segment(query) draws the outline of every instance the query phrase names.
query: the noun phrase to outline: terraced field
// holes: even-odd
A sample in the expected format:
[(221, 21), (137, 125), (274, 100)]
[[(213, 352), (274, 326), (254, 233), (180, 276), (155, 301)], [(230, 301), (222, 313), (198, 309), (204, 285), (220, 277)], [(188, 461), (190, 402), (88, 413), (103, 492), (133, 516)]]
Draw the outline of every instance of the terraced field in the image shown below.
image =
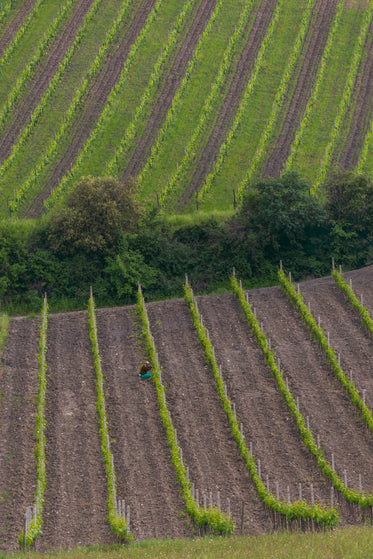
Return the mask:
[(110, 174), (124, 180), (130, 176), (138, 178), (141, 197), (151, 206), (158, 204), (175, 213), (225, 209), (233, 204), (233, 189), (239, 197), (257, 178), (277, 176), (287, 169), (295, 169), (310, 181), (316, 194), (331, 166), (338, 164), (343, 168), (372, 172), (372, 29), (373, 1), (267, 0), (212, 1), (148, 0), (95, 0), (23, 1), (5, 2), (0, 18), (0, 215), (39, 216), (73, 188), (81, 176)]
[[(339, 514), (339, 525), (362, 523), (371, 516), (373, 434), (362, 421), (356, 406), (327, 362), (325, 353), (279, 287), (255, 289), (245, 293), (270, 349), (279, 361), (283, 382), (296, 402), (296, 413), (265, 359), (257, 334), (248, 323), (242, 303), (235, 294), (196, 297), (199, 315), (214, 349), (213, 361), (200, 344), (198, 331), (190, 313), (187, 299), (146, 304), (146, 308), (165, 393), (160, 396), (157, 383), (139, 380), (138, 371), (146, 353), (141, 334), (141, 319), (135, 307), (96, 310), (96, 321), (109, 443), (115, 467), (116, 494), (130, 507), (129, 528), (134, 539), (190, 537), (197, 528), (179, 485), (179, 472), (161, 407), (167, 404), (168, 422), (172, 421), (179, 451), (193, 489), (193, 498), (200, 507), (220, 506), (223, 515), (230, 514), (238, 532), (267, 534), (278, 526), (317, 528), (317, 521), (306, 520), (318, 504), (329, 514), (331, 503)], [(39, 549), (116, 541), (107, 521), (108, 488), (96, 404), (96, 375), (86, 311), (49, 315), (47, 334), (45, 406), (45, 484), (42, 535), (34, 542)], [(16, 550), (26, 507), (32, 503), (36, 487), (35, 437), (36, 397), (38, 385), (39, 318), (11, 320), (8, 339), (1, 358), (0, 457), (2, 472), (0, 484), (0, 550)], [(340, 353), (340, 362), (365, 401), (370, 415), (372, 402), (371, 369), (373, 362), (373, 341), (358, 314), (332, 277), (301, 283), (300, 290), (322, 328), (329, 333), (330, 346)], [(373, 266), (344, 275), (369, 310), (373, 304)], [(298, 420), (301, 415), (318, 443), (311, 452)], [(285, 521), (285, 512), (302, 504), (302, 518)], [(214, 371), (214, 360), (218, 363), (226, 394), (222, 397)], [(251, 452), (253, 463), (242, 455), (242, 442)], [(239, 446), (233, 429), (236, 418), (240, 425)], [(263, 491), (273, 496), (272, 503), (263, 497)], [(329, 472), (318, 456), (331, 465)]]

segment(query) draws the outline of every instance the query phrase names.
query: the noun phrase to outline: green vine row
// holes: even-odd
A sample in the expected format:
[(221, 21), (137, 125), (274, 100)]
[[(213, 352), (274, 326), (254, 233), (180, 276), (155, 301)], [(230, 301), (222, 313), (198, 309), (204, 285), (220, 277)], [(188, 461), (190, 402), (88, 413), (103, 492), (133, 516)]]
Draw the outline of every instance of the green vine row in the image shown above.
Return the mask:
[(232, 61), (237, 48), (237, 44), (245, 30), (247, 22), (252, 10), (253, 0), (247, 0), (239, 21), (226, 49), (215, 80), (211, 85), (211, 91), (206, 100), (201, 112), (197, 127), (194, 130), (190, 140), (185, 148), (185, 154), (177, 169), (163, 190), (163, 194), (160, 199), (160, 203), (164, 205), (169, 193), (173, 191), (176, 185), (184, 179), (194, 160), (196, 152), (198, 152), (202, 137), (216, 111), (216, 107), (221, 98), (222, 90), (231, 67)]
[(44, 38), (36, 50), (34, 55), (29, 63), (23, 71), (12, 90), (9, 94), (6, 102), (0, 113), (0, 129), (4, 128), (6, 120), (12, 113), (23, 92), (26, 90), (27, 83), (33, 76), (34, 72), (44, 56), (52, 42), (60, 31), (61, 24), (69, 15), (70, 11), (76, 0), (68, 0), (68, 1), (61, 10), (46, 33)]
[[(321, 327), (317, 323), (315, 319), (305, 303), (301, 294), (288, 279), (283, 270), (279, 270), (278, 275), (281, 287), (288, 298), (299, 312), (303, 320), (309, 327), (315, 339), (317, 339), (320, 345), (324, 351), (328, 362), (342, 385), (349, 395), (353, 403), (357, 408), (360, 413), (362, 418), (367, 425), (372, 434), (373, 432), (373, 421), (372, 412), (364, 402), (354, 384), (346, 375), (340, 365), (339, 360), (334, 349), (329, 345), (327, 337)], [(370, 499), (373, 505), (373, 495)]]
[[(124, 0), (122, 6), (121, 10), (116, 20), (108, 32), (106, 38), (90, 68), (80, 87), (76, 92), (73, 100), (64, 116), (64, 120), (54, 138), (50, 143), (43, 157), (25, 182), (19, 188), (15, 193), (14, 199), (9, 202), (9, 208), (11, 212), (16, 212), (22, 202), (30, 189), (35, 183), (37, 179), (42, 173), (47, 165), (55, 155), (63, 139), (68, 132), (76, 116), (77, 111), (82, 107), (86, 95), (91, 84), (101, 69), (105, 61), (110, 48), (117, 38), (121, 30), (123, 23), (128, 16), (130, 6), (134, 0)], [(58, 197), (58, 191), (59, 187), (57, 187), (49, 200)], [(49, 205), (47, 200), (46, 205)]]
[(315, 0), (309, 0), (306, 8), (294, 46), (273, 103), (271, 113), (269, 117), (265, 128), (262, 134), (254, 156), (247, 172), (240, 184), (238, 188), (238, 198), (242, 197), (243, 192), (253, 180), (264, 157), (268, 146), (272, 138), (275, 127), (281, 110), (286, 99), (289, 86), (291, 84), (292, 74), (301, 52), (310, 22)]
[(290, 170), (293, 168), (295, 159), (298, 151), (299, 145), (301, 144), (304, 132), (308, 124), (313, 109), (317, 102), (321, 89), (322, 82), (326, 69), (327, 64), (334, 41), (337, 35), (337, 31), (343, 14), (344, 8), (345, 0), (340, 0), (336, 12), (322, 57), (317, 75), (316, 83), (311, 97), (307, 104), (307, 106), (303, 117), (301, 123), (291, 147), (291, 152), (286, 162), (285, 169)]
[[(293, 396), (287, 386), (282, 373), (277, 364), (274, 352), (269, 348), (269, 344), (265, 334), (261, 329), (259, 322), (254, 313), (251, 306), (247, 301), (245, 297), (245, 293), (235, 277), (231, 277), (231, 281), (232, 289), (238, 298), (246, 318), (255, 336), (257, 343), (264, 353), (265, 359), (276, 379), (281, 394), (284, 398), (290, 412), (295, 418), (299, 430), (306, 446), (317, 461), (317, 465), (326, 477), (330, 479), (333, 485), (343, 496), (349, 503), (356, 504), (365, 509), (373, 506), (373, 495), (367, 496), (364, 494), (347, 487), (325, 458), (323, 450), (318, 445), (311, 430), (307, 427), (305, 419), (298, 409)], [(304, 308), (308, 313), (308, 307)]]
[[(189, 285), (184, 286), (185, 299), (189, 307), (197, 334), (206, 356), (211, 364), (217, 387), (218, 394), (224, 410), (227, 415), (232, 432), (239, 449), (257, 489), (258, 495), (268, 509), (285, 517), (289, 522), (294, 519), (311, 520), (324, 527), (335, 527), (338, 522), (338, 514), (335, 510), (327, 509), (316, 504), (311, 506), (303, 501), (299, 501), (294, 504), (288, 504), (283, 501), (279, 501), (266, 487), (258, 473), (255, 458), (250, 454), (243, 435), (240, 430), (238, 421), (234, 413), (232, 403), (226, 395), (224, 382), (220, 375), (219, 368), (216, 361), (212, 343), (207, 334), (205, 326), (201, 324), (201, 318), (191, 289)], [(278, 369), (273, 354), (269, 349), (267, 340), (260, 328), (255, 317), (245, 299), (243, 291), (238, 285), (236, 278), (232, 278), (232, 288), (238, 296), (245, 313), (261, 347), (265, 352), (267, 362), (276, 376), (281, 387), (286, 393), (286, 386)], [(293, 397), (288, 393), (288, 405), (298, 413)], [(303, 430), (307, 431), (303, 418)], [(307, 436), (311, 439), (312, 435), (307, 432)], [(316, 443), (314, 443), (315, 449), (317, 449)]]
[(234, 121), (225, 140), (221, 146), (218, 157), (212, 172), (208, 174), (205, 183), (201, 188), (198, 195), (200, 199), (209, 191), (216, 177), (219, 173), (225, 159), (228, 153), (234, 138), (237, 134), (242, 121), (257, 80), (263, 68), (265, 54), (271, 42), (277, 24), (282, 13), (283, 5), (283, 0), (279, 0), (278, 2), (266, 35), (262, 43), (256, 59), (256, 63), (239, 107)]
[[(0, 60), (0, 69), (9, 59), (15, 48), (16, 48), (27, 29), (33, 18), (35, 14), (38, 10), (45, 0), (37, 0), (37, 1), (31, 12), (22, 26), (18, 29), (17, 33), (10, 44), (7, 49), (4, 53)], [(9, 12), (12, 7), (12, 0), (8, 0), (5, 6), (3, 11), (0, 15), (0, 24), (4, 16)]]
[(108, 509), (108, 521), (112, 531), (126, 542), (132, 541), (133, 537), (130, 531), (125, 518), (118, 513), (116, 479), (112, 452), (110, 446), (109, 432), (107, 422), (105, 399), (101, 361), (99, 349), (94, 299), (91, 292), (88, 309), (89, 327), (89, 333), (92, 346), (96, 376), (97, 409), (99, 417), (99, 428), (101, 439), (101, 449), (105, 466), (107, 479), (108, 497), (107, 503)]
[(0, 356), (1, 354), (4, 346), (6, 342), (8, 336), (9, 322), (9, 318), (7, 314), (1, 314), (0, 317)]
[(137, 304), (137, 309), (141, 319), (142, 325), (142, 333), (144, 337), (148, 354), (153, 366), (154, 373), (152, 378), (156, 388), (160, 415), (166, 432), (171, 453), (171, 459), (175, 469), (178, 480), (180, 484), (187, 511), (189, 515), (201, 529), (208, 527), (216, 534), (229, 534), (233, 533), (235, 526), (231, 519), (222, 513), (217, 507), (213, 508), (206, 508), (199, 506), (193, 496), (192, 491), (192, 483), (188, 480), (186, 469), (180, 454), (180, 448), (175, 438), (175, 431), (169, 411), (168, 411), (164, 385), (162, 381), (162, 372), (158, 362), (158, 358), (153, 338), (151, 334), (149, 322), (146, 310), (145, 304), (140, 285), (139, 286)]
[(373, 1), (371, 0), (358, 38), (348, 76), (342, 99), (339, 105), (337, 116), (336, 116), (330, 138), (325, 150), (325, 154), (322, 160), (321, 165), (316, 178), (313, 184), (312, 191), (316, 192), (318, 188), (325, 178), (332, 161), (332, 157), (337, 138), (344, 128), (344, 118), (351, 104), (355, 82), (359, 67), (362, 57), (365, 43), (372, 20), (373, 14)]
[(74, 54), (81, 43), (87, 31), (87, 27), (94, 16), (97, 12), (103, 0), (96, 0), (84, 20), (83, 24), (78, 31), (75, 40), (66, 53), (57, 71), (50, 82), (48, 87), (39, 103), (32, 114), (30, 121), (23, 130), (16, 144), (13, 145), (11, 154), (3, 163), (0, 168), (0, 178), (4, 175), (10, 167), (19, 151), (26, 142), (43, 113), (52, 94), (56, 91), (59, 86), (65, 72), (68, 68)]
[(337, 284), (348, 297), (353, 306), (359, 313), (361, 317), (363, 323), (365, 327), (369, 330), (371, 335), (373, 336), (373, 321), (367, 309), (358, 298), (353, 290), (351, 285), (346, 281), (341, 272), (336, 269), (332, 270), (332, 275), (335, 280)]
[(195, 3), (195, 0), (188, 0), (184, 5), (175, 24), (173, 29), (169, 35), (168, 41), (161, 53), (155, 65), (147, 86), (142, 96), (131, 123), (129, 124), (112, 160), (108, 163), (105, 174), (108, 175), (118, 175), (118, 163), (119, 159), (129, 148), (136, 134), (139, 124), (144, 118), (147, 108), (150, 104), (154, 103), (154, 99), (163, 70), (168, 60), (172, 54), (174, 46), (176, 45), (179, 35), (182, 32), (185, 22), (190, 14)]
[(48, 303), (46, 294), (45, 294), (42, 307), (40, 331), (40, 350), (38, 358), (39, 365), (38, 372), (38, 394), (37, 398), (36, 431), (36, 452), (35, 450), (37, 464), (36, 479), (37, 483), (32, 516), (27, 526), (26, 539), (24, 543), (25, 534), (21, 533), (19, 537), (19, 544), (22, 548), (25, 542), (27, 547), (32, 545), (36, 538), (41, 535), (43, 522), (42, 514), (46, 484), (45, 447), (46, 442), (45, 433), (46, 424), (45, 419), (45, 399), (47, 383), (46, 373), (47, 369), (46, 357), (47, 345)]

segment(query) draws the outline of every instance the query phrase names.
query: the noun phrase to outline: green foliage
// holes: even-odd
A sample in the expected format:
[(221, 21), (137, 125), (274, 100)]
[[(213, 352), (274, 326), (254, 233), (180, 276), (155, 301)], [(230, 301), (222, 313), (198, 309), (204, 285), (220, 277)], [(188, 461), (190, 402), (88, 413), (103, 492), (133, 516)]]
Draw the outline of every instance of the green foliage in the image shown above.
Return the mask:
[[(245, 293), (234, 275), (231, 279), (231, 288), (238, 298), (246, 318), (258, 344), (264, 354), (266, 362), (276, 379), (279, 389), (287, 404), (289, 410), (295, 418), (306, 445), (312, 453), (316, 456), (319, 466), (326, 471), (335, 475), (324, 459), (322, 451), (318, 448), (311, 431), (306, 428), (304, 418), (297, 408), (294, 398), (286, 386), (282, 373), (278, 368), (274, 354), (269, 347), (268, 341), (264, 333), (261, 329), (258, 321), (250, 305), (246, 300)], [(338, 520), (338, 513), (334, 510), (328, 510), (316, 505), (312, 507), (304, 502), (298, 502), (292, 505), (277, 501), (273, 494), (268, 492), (257, 472), (255, 460), (251, 457), (244, 440), (241, 438), (238, 428), (238, 423), (232, 412), (231, 405), (229, 401), (225, 406), (228, 411), (230, 424), (234, 426), (233, 432), (242, 454), (245, 459), (253, 480), (256, 485), (260, 497), (268, 508), (282, 514), (289, 520), (296, 518), (310, 518), (321, 525), (327, 527), (337, 526)], [(221, 399), (225, 399), (223, 383), (220, 377), (217, 365), (213, 366), (216, 379), (220, 385), (219, 390)], [(205, 338), (206, 347), (210, 345), (209, 352), (212, 356), (211, 342), (207, 340), (206, 333), (201, 332), (201, 338)], [(197, 328), (197, 314), (194, 320)]]
[(368, 311), (365, 306), (361, 303), (355, 294), (350, 284), (346, 282), (343, 276), (337, 269), (332, 271), (332, 275), (335, 280), (337, 284), (347, 295), (354, 308), (357, 309), (361, 317), (363, 325), (369, 330), (373, 337), (373, 321)]
[(124, 185), (112, 177), (102, 178), (87, 177), (82, 179), (68, 195), (66, 201), (66, 207), (54, 212), (49, 221), (50, 232), (49, 236), (52, 249), (58, 252), (73, 252), (81, 250), (89, 253), (111, 249), (117, 246), (123, 233), (134, 231), (138, 225), (142, 216), (142, 211), (136, 197), (136, 183), (131, 179)]
[(119, 537), (128, 542), (133, 540), (133, 536), (129, 531), (126, 521), (123, 517), (116, 515), (116, 509), (115, 502), (117, 498), (116, 481), (116, 477), (109, 440), (108, 424), (106, 414), (105, 397), (103, 383), (103, 376), (99, 351), (95, 310), (95, 306), (93, 296), (89, 299), (88, 313), (89, 319), (89, 333), (91, 341), (97, 380), (96, 379), (97, 409), (99, 417), (99, 427), (101, 439), (101, 449), (104, 461), (106, 471), (108, 492), (108, 498), (107, 502), (108, 508), (108, 521), (113, 532)]
[[(334, 349), (329, 346), (328, 340), (322, 328), (316, 322), (312, 314), (304, 302), (301, 293), (297, 292), (294, 286), (287, 278), (283, 270), (279, 270), (278, 275), (281, 286), (286, 295), (301, 315), (302, 319), (309, 327), (314, 337), (320, 344), (325, 353), (326, 358), (342, 385), (350, 397), (352, 402), (358, 410), (363, 420), (367, 425), (368, 429), (373, 433), (373, 419), (372, 412), (363, 401), (353, 382), (350, 381), (345, 374), (340, 364)], [(357, 503), (364, 508), (373, 506), (373, 495), (366, 496), (350, 489), (346, 488), (342, 482), (331, 470), (330, 466), (325, 461), (324, 472), (333, 482), (336, 486), (350, 502)]]
[(1, 314), (0, 317), (0, 356), (1, 354), (4, 346), (6, 342), (8, 336), (9, 320), (8, 315), (6, 314)]
[[(40, 334), (40, 350), (38, 358), (39, 365), (38, 374), (38, 390), (37, 405), (36, 424), (35, 428), (36, 432), (36, 446), (35, 453), (37, 462), (36, 475), (36, 490), (34, 502), (37, 508), (36, 518), (33, 516), (26, 535), (26, 546), (32, 545), (36, 538), (40, 536), (42, 532), (43, 519), (42, 515), (46, 482), (45, 447), (46, 440), (45, 435), (46, 422), (45, 419), (45, 398), (47, 383), (47, 379), (46, 375), (47, 369), (46, 355), (47, 347), (47, 336), (48, 308), (47, 299), (45, 295), (43, 302), (41, 317)], [(18, 539), (20, 546), (23, 546), (25, 534), (21, 533)]]
[(233, 533), (235, 526), (231, 519), (229, 519), (220, 511), (216, 508), (208, 509), (199, 506), (193, 497), (191, 489), (191, 482), (188, 483), (186, 470), (183, 462), (180, 457), (180, 448), (175, 439), (175, 431), (171, 417), (168, 411), (165, 390), (162, 380), (162, 372), (159, 366), (157, 354), (150, 328), (144, 300), (140, 286), (139, 284), (137, 304), (137, 309), (141, 319), (142, 325), (142, 333), (145, 339), (146, 344), (146, 348), (153, 366), (154, 372), (152, 378), (156, 388), (159, 408), (162, 421), (165, 428), (171, 453), (171, 459), (176, 471), (177, 478), (181, 486), (182, 494), (188, 513), (200, 528), (209, 527), (215, 534), (229, 534)]
[(349, 267), (357, 267), (365, 265), (373, 256), (373, 180), (366, 175), (357, 175), (350, 171), (335, 170), (326, 180), (323, 186), (326, 198), (326, 210), (329, 216), (331, 230), (330, 233), (332, 253), (336, 260)]

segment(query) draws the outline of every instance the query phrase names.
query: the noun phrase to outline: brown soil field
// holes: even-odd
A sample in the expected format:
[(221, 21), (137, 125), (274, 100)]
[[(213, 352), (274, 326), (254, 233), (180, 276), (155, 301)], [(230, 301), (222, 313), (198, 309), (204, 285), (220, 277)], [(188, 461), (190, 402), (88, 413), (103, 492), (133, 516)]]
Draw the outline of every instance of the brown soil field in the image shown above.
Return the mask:
[[(35, 546), (40, 550), (116, 541), (107, 524), (107, 485), (100, 445), (96, 407), (96, 381), (86, 311), (50, 314), (47, 333), (46, 446), (46, 485), (43, 534)], [(97, 324), (109, 430), (117, 478), (117, 493), (131, 509), (131, 530), (135, 539), (191, 537), (196, 531), (186, 513), (159, 413), (154, 384), (139, 379), (138, 371), (146, 356), (134, 306), (97, 310)], [(227, 418), (220, 404), (213, 375), (197, 337), (186, 302), (181, 299), (146, 304), (163, 376), (167, 401), (190, 477), (199, 491), (200, 501), (211, 493), (216, 504), (219, 491), (223, 512), (229, 497), (233, 519), (240, 532), (242, 506), (244, 502), (243, 532), (252, 534), (269, 533), (274, 529), (271, 519), (258, 497), (255, 488), (230, 431)], [(304, 500), (311, 502), (311, 483), (317, 502), (326, 505), (330, 502), (330, 482), (318, 470), (314, 459), (304, 445), (295, 423), (279, 393), (275, 379), (271, 376), (235, 296), (225, 295), (197, 297), (199, 308), (215, 348), (216, 356), (248, 445), (252, 443), (254, 457), (260, 462), (262, 477), (274, 492), (278, 483), (281, 499), (298, 500), (300, 483)], [(373, 485), (373, 437), (361, 421), (356, 410), (328, 365), (325, 356), (296, 311), (278, 287), (249, 290), (248, 295), (279, 359), (290, 388), (315, 435), (319, 436), (327, 460), (334, 454), (336, 471), (343, 478), (346, 471), (349, 487), (357, 488), (360, 473), (364, 492), (371, 493)], [(39, 318), (11, 320), (9, 337), (2, 355), (0, 373), (0, 468), (0, 550), (15, 551), (26, 507), (33, 502), (36, 476), (34, 424), (35, 420), (39, 342)], [(373, 360), (373, 343), (352, 305), (329, 277), (300, 283), (300, 289), (316, 318), (320, 316), (321, 326), (330, 333), (331, 345), (341, 353), (341, 363), (347, 373), (351, 372), (359, 390), (366, 390), (367, 405), (373, 406), (371, 371)], [(362, 294), (368, 309), (373, 309), (373, 266), (347, 273), (358, 295)], [(341, 526), (364, 522), (363, 514), (336, 494)]]

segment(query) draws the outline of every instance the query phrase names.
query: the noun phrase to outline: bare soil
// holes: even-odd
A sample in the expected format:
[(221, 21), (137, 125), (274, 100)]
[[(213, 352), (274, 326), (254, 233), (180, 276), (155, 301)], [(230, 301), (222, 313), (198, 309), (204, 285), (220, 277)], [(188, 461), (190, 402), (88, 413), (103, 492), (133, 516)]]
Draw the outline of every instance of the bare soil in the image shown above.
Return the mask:
[(0, 58), (2, 57), (7, 49), (19, 30), (22, 26), (32, 11), (37, 0), (25, 0), (25, 1), (18, 11), (10, 18), (5, 27), (0, 33)]
[[(100, 445), (95, 387), (96, 381), (86, 311), (50, 315), (47, 332), (46, 455), (47, 488), (45, 494), (43, 535), (35, 546), (40, 550), (116, 541), (107, 524), (107, 483)], [(138, 372), (146, 355), (134, 306), (96, 311), (111, 445), (117, 477), (118, 496), (130, 506), (132, 531), (135, 539), (191, 537), (195, 532), (187, 515), (171, 460), (165, 432), (161, 423), (154, 385), (139, 378)], [(219, 491), (223, 512), (229, 497), (233, 519), (240, 532), (242, 506), (244, 502), (243, 531), (250, 534), (269, 533), (274, 527), (271, 518), (259, 500), (248, 472), (231, 434), (227, 419), (218, 398), (213, 374), (196, 335), (187, 305), (182, 299), (147, 304), (147, 308), (165, 384), (167, 401), (185, 461), (202, 503), (205, 495), (216, 505)], [(314, 460), (306, 448), (259, 350), (236, 298), (230, 294), (198, 297), (198, 305), (214, 345), (217, 359), (249, 447), (250, 442), (263, 479), (275, 494), (277, 483), (281, 498), (297, 501), (301, 484), (303, 500), (311, 502), (311, 483), (318, 503), (329, 505), (331, 483), (320, 473)], [(330, 462), (333, 453), (337, 472), (343, 480), (346, 471), (348, 486), (358, 489), (361, 473), (363, 490), (369, 495), (373, 486), (373, 438), (327, 363), (325, 356), (296, 311), (278, 287), (251, 290), (247, 292), (281, 365), (291, 390)], [(11, 321), (8, 341), (3, 353), (0, 376), (1, 403), (0, 408), (0, 551), (16, 550), (26, 507), (33, 502), (36, 478), (35, 447), (35, 421), (40, 318)], [(359, 390), (366, 390), (367, 405), (373, 406), (371, 371), (373, 360), (373, 341), (362, 325), (359, 316), (331, 277), (301, 283), (301, 291), (316, 317), (320, 316), (321, 326), (330, 333), (331, 345), (341, 353), (341, 363), (347, 374), (351, 371)], [(373, 266), (347, 273), (357, 294), (362, 294), (368, 309), (373, 309)], [(341, 495), (335, 495), (341, 525), (361, 523), (364, 519), (361, 511), (347, 505)]]
[(147, 306), (151, 328), (159, 355), (159, 361), (162, 368), (168, 406), (183, 453), (183, 458), (190, 472), (190, 478), (199, 492), (201, 503), (204, 493), (208, 498), (211, 491), (214, 505), (217, 505), (217, 495), (219, 491), (223, 510), (226, 510), (226, 502), (229, 497), (233, 521), (240, 527), (242, 502), (245, 501), (244, 531), (255, 533), (268, 532), (272, 527), (262, 504), (258, 499), (255, 488), (230, 431), (228, 420), (219, 401), (214, 378), (194, 330), (188, 308), (183, 300), (158, 303), (151, 303)]
[(296, 85), (281, 126), (281, 130), (266, 160), (263, 172), (263, 178), (278, 177), (283, 168), (290, 153), (291, 146), (294, 140), (296, 132), (301, 122), (304, 112), (313, 90), (319, 65), (325, 48), (328, 35), (337, 7), (338, 1), (334, 0), (326, 2), (322, 0), (316, 0), (314, 8), (314, 12), (305, 38), (304, 47), (295, 71)]
[(18, 138), (39, 102), (63, 59), (67, 51), (75, 39), (76, 35), (92, 5), (95, 0), (80, 0), (77, 4), (71, 15), (67, 20), (61, 31), (51, 45), (47, 53), (38, 66), (33, 76), (27, 85), (27, 91), (21, 98), (15, 109), (12, 112), (12, 117), (2, 132), (0, 139), (0, 163), (9, 157), (13, 146), (17, 142)]
[(33, 504), (36, 489), (35, 432), (35, 421), (37, 401), (38, 379), (39, 328), (40, 320), (36, 318), (24, 320), (11, 321), (9, 325), (9, 334), (7, 343), (2, 355), (0, 366), (0, 528), (0, 550), (4, 552), (18, 550), (18, 537), (23, 529), (23, 520), (27, 507)]
[(154, 384), (140, 379), (138, 374), (144, 359), (140, 344), (141, 329), (136, 323), (135, 308), (104, 309), (97, 311), (97, 323), (100, 353), (102, 360), (111, 445), (116, 473), (118, 498), (123, 498), (130, 507), (131, 531), (135, 539), (172, 538), (191, 537), (193, 532), (180, 491), (180, 487), (171, 460), (166, 433), (161, 421)]

